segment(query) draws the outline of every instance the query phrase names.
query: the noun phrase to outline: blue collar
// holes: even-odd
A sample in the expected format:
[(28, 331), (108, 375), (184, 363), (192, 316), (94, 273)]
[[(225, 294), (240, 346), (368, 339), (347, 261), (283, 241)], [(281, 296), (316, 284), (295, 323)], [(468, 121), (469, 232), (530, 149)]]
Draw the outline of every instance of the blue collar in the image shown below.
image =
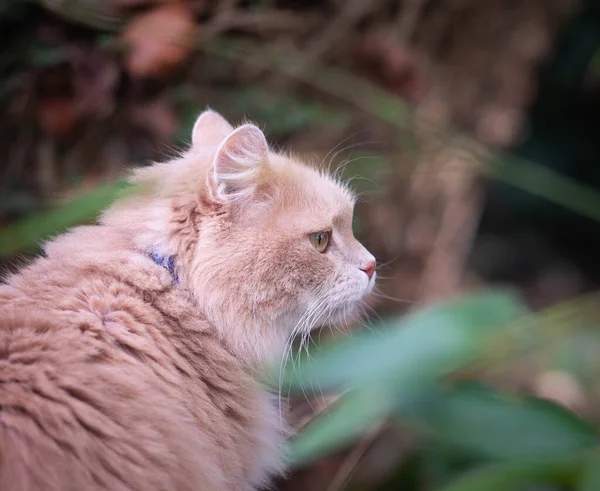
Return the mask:
[(175, 255), (167, 256), (163, 256), (156, 252), (152, 252), (151, 256), (155, 263), (164, 268), (170, 273), (175, 282), (178, 282), (178, 277), (177, 273), (175, 269)]

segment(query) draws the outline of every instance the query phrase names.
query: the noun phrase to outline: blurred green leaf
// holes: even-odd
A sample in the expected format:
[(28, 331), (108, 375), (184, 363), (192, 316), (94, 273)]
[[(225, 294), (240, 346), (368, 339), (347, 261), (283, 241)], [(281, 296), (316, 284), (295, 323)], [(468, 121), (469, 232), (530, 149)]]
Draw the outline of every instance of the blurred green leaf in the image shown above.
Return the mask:
[(305, 431), (291, 441), (290, 448), (292, 465), (303, 465), (341, 448), (355, 440), (380, 421), (385, 418), (394, 405), (393, 395), (384, 384), (375, 384), (358, 391), (351, 391), (342, 397), (331, 414), (325, 414), (319, 418)]
[(571, 458), (542, 461), (524, 461), (490, 465), (468, 473), (448, 486), (442, 488), (437, 491), (513, 491), (522, 489), (526, 485), (541, 483), (569, 483), (575, 480), (581, 467), (582, 457), (576, 456)]
[(551, 402), (529, 397), (514, 397), (502, 394), (496, 391), (472, 386), (461, 386), (440, 394), (435, 398), (429, 398), (426, 404), (419, 408), (419, 418), (426, 423), (427, 430), (435, 441), (471, 452), (475, 455), (503, 460), (545, 459), (568, 455), (584, 450), (598, 444), (596, 432), (594, 428), (572, 413)]
[(600, 221), (600, 194), (595, 188), (567, 177), (528, 160), (498, 154), (492, 160), (487, 168), (491, 176), (528, 192), (533, 195), (540, 196), (565, 208), (593, 220)]
[(0, 237), (0, 257), (7, 256), (15, 253), (33, 249), (50, 236), (64, 231), (70, 227), (93, 219), (104, 209), (116, 199), (123, 196), (125, 190), (131, 191), (132, 187), (124, 181), (117, 181), (98, 186), (79, 197), (60, 207), (51, 211), (31, 214), (26, 218), (2, 230)]
[(275, 94), (261, 87), (252, 86), (233, 92), (230, 96), (231, 103), (235, 106), (237, 110), (245, 114), (251, 114), (253, 119), (267, 128), (268, 133), (270, 138), (280, 138), (305, 130), (309, 127), (322, 126), (341, 126), (346, 124), (347, 116), (343, 111), (331, 111), (325, 106), (314, 101), (287, 94)]
[(16, 190), (12, 191), (7, 189), (0, 194), (0, 210), (8, 215), (15, 214), (22, 214), (34, 210), (37, 205), (37, 198), (31, 193), (20, 190)]
[(292, 374), (284, 379), (283, 388), (291, 384), (303, 390), (308, 386), (328, 390), (349, 386), (353, 388), (339, 403), (336, 409), (318, 419), (291, 443), (292, 457), (297, 465), (351, 442), (365, 430), (387, 416), (393, 411), (412, 407), (422, 394), (429, 392), (436, 379), (472, 361), (495, 327), (509, 321), (526, 311), (515, 296), (506, 292), (490, 292), (470, 295), (448, 303), (428, 308), (421, 312), (389, 324), (386, 329), (371, 331), (325, 348), (304, 362), (294, 365)]
[(592, 452), (586, 460), (582, 472), (580, 481), (577, 490), (580, 491), (596, 491), (600, 490), (600, 451), (597, 450)]
[[(546, 459), (582, 451), (598, 443), (594, 428), (575, 415), (550, 402), (532, 398), (509, 397), (489, 389), (463, 385), (453, 389), (442, 390), (438, 385), (442, 377), (469, 364), (485, 351), (485, 347), (496, 341), (498, 335), (517, 326), (522, 329), (528, 322), (506, 324), (519, 318), (526, 310), (514, 295), (504, 292), (488, 292), (469, 295), (451, 302), (434, 306), (400, 320), (384, 323), (380, 330), (365, 332), (332, 346), (326, 346), (302, 363), (296, 364), (282, 385), (291, 383), (297, 388), (317, 387), (321, 390), (352, 388), (329, 413), (320, 417), (291, 443), (291, 450), (296, 464), (301, 464), (347, 445), (380, 421), (396, 412), (424, 429), (439, 444), (468, 452), (481, 458), (505, 460)], [(529, 319), (529, 326), (544, 327)]]
[[(360, 195), (364, 194), (368, 194), (381, 191), (380, 184), (390, 173), (391, 163), (388, 156), (371, 153), (364, 151), (352, 151), (347, 159), (343, 161), (339, 164), (343, 178), (349, 180), (354, 191)], [(332, 169), (336, 168), (335, 164)]]
[(33, 40), (28, 45), (28, 51), (26, 55), (28, 61), (33, 67), (40, 68), (45, 68), (58, 65), (66, 61), (66, 54), (58, 47), (50, 45), (39, 40)]
[(472, 294), (447, 303), (439, 304), (403, 318), (384, 322), (371, 331), (364, 332), (313, 352), (311, 359), (285, 371), (282, 386), (298, 389), (317, 381), (322, 390), (332, 390), (348, 386), (363, 387), (371, 383), (387, 379), (399, 384), (408, 384), (414, 381), (426, 381), (448, 373), (472, 361), (500, 326), (525, 313), (526, 309), (516, 296), (508, 292), (489, 292)]

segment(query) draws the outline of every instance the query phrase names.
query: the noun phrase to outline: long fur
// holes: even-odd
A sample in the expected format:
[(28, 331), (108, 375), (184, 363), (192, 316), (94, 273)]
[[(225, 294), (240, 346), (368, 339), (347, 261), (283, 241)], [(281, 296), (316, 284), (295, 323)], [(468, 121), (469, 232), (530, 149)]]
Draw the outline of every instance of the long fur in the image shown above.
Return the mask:
[[(4, 491), (125, 490), (254, 490), (268, 485), (271, 476), (283, 471), (282, 444), (285, 437), (275, 401), (258, 382), (257, 373), (266, 364), (281, 360), (293, 333), (304, 334), (321, 322), (354, 309), (371, 290), (374, 282), (363, 270), (374, 259), (351, 235), (353, 196), (333, 179), (294, 160), (271, 152), (265, 155), (261, 130), (249, 124), (235, 130), (218, 114), (208, 111), (198, 118), (190, 150), (176, 160), (137, 171), (133, 179), (141, 185), (141, 194), (121, 200), (106, 212), (98, 225), (80, 227), (46, 244), (44, 255), (0, 285), (0, 488)], [(331, 245), (326, 253), (318, 253), (307, 238), (309, 233), (331, 230)], [(176, 278), (150, 258), (152, 253), (175, 257)], [(227, 167), (226, 175), (219, 175), (219, 165)]]

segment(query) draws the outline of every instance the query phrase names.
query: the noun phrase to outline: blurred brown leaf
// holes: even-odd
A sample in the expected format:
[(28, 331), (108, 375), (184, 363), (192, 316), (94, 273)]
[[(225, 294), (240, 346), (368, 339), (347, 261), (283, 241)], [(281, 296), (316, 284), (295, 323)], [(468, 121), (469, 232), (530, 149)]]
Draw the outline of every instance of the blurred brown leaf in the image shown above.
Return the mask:
[(133, 20), (123, 34), (123, 38), (130, 48), (126, 62), (127, 71), (134, 77), (158, 77), (167, 75), (184, 62), (192, 54), (196, 30), (196, 25), (193, 12), (185, 3), (177, 2), (159, 6), (141, 14)]
[(102, 115), (110, 114), (115, 106), (115, 96), (120, 76), (120, 71), (116, 60), (106, 53), (78, 48), (72, 48), (69, 53), (69, 59), (73, 69), (73, 84), (75, 93), (77, 112), (83, 116)]
[(66, 96), (49, 96), (40, 100), (37, 109), (38, 122), (47, 134), (55, 138), (62, 139), (69, 135), (77, 123), (79, 118), (77, 112), (75, 111), (73, 98)]
[(67, 65), (42, 70), (39, 74), (36, 81), (37, 104), (36, 109), (37, 121), (46, 134), (59, 139), (66, 137), (77, 124), (79, 117), (75, 108), (75, 96), (73, 84), (71, 67)]
[(360, 38), (355, 50), (356, 59), (361, 68), (373, 78), (383, 84), (391, 91), (405, 98), (412, 100), (418, 100), (423, 94), (425, 87), (419, 64), (419, 60), (409, 46), (381, 36), (367, 35)]
[(149, 132), (155, 138), (163, 142), (170, 141), (178, 129), (179, 119), (171, 103), (164, 98), (159, 98), (146, 103), (140, 103), (133, 106), (130, 113), (131, 120), (137, 126)]
[(91, 46), (68, 44), (62, 48), (66, 61), (59, 66), (43, 70), (39, 74), (37, 81), (38, 104), (37, 111), (38, 122), (48, 135), (61, 139), (69, 135), (77, 123), (86, 117), (105, 116), (113, 110), (120, 72), (116, 60), (108, 54), (97, 51)]

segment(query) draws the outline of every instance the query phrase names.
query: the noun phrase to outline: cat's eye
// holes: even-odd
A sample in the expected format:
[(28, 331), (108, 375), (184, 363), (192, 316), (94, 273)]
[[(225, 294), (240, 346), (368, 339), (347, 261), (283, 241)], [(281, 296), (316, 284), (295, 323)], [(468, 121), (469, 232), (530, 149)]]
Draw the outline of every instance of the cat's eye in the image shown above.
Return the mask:
[(309, 234), (310, 241), (317, 251), (321, 253), (325, 252), (329, 243), (330, 233), (331, 232), (326, 231), (318, 232)]

